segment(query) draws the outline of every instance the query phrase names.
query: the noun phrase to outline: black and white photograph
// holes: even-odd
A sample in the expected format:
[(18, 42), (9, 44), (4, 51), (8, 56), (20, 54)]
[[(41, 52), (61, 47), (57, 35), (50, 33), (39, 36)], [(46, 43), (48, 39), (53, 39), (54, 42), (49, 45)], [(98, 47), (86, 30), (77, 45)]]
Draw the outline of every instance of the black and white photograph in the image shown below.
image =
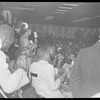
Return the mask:
[(0, 98), (100, 98), (100, 2), (0, 2)]

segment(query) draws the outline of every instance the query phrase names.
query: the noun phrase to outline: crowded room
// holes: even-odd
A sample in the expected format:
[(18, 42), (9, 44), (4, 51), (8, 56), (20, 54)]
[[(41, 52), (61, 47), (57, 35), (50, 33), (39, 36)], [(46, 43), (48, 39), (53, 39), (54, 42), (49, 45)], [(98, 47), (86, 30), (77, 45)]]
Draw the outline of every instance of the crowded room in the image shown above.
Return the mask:
[(0, 2), (0, 98), (100, 98), (100, 3), (98, 2), (39, 2)]

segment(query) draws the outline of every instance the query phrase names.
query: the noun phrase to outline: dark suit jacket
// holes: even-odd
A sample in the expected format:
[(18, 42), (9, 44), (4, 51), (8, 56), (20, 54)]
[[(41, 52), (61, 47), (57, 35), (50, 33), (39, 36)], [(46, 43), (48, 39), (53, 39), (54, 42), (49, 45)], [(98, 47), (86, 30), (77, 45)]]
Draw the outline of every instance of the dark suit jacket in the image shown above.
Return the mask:
[(78, 98), (81, 97), (79, 98), (86, 97), (90, 97), (99, 92), (100, 92), (100, 42), (98, 42), (92, 46), (85, 49), (81, 50), (76, 58), (72, 74), (71, 75), (71, 87), (72, 93), (74, 97)]

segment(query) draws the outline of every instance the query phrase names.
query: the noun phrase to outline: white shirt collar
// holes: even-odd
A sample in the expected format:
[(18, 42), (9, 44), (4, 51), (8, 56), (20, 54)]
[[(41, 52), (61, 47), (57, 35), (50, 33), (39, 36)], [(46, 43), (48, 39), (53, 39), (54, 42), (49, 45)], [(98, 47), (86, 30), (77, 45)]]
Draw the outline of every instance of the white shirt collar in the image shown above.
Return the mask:
[(49, 62), (44, 60), (40, 60), (38, 62), (43, 63), (47, 63)]

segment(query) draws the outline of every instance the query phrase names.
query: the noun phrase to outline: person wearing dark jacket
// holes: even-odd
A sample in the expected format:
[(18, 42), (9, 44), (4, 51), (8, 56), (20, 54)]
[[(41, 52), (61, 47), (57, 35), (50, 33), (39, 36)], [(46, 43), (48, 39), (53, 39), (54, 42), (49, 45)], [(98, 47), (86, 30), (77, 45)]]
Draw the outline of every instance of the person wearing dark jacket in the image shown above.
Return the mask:
[(92, 46), (85, 49), (83, 49), (81, 50), (76, 58), (75, 63), (73, 67), (74, 67), (71, 77), (71, 90), (74, 98), (87, 98), (91, 97), (96, 94), (100, 92), (100, 41), (97, 42), (97, 43)]

